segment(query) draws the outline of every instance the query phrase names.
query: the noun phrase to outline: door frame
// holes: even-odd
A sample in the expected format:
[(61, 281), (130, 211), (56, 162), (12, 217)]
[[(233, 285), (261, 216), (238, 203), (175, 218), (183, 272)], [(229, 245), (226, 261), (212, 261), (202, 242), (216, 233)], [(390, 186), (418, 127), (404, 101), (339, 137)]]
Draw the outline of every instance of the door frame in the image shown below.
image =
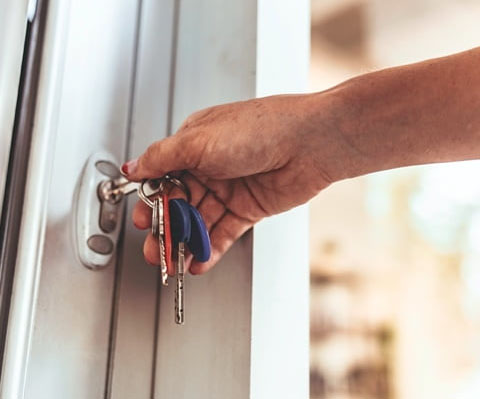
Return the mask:
[[(43, 43), (43, 53), (36, 97), (37, 106), (35, 114), (30, 154), (28, 164), (22, 216), (11, 299), (5, 348), (0, 385), (0, 397), (7, 399), (17, 399), (23, 397), (23, 393), (32, 327), (34, 318), (44, 240), (49, 181), (52, 171), (52, 154), (55, 147), (55, 135), (58, 116), (59, 95), (62, 82), (65, 43), (69, 14), (69, 1), (50, 0), (48, 6), (47, 24)], [(23, 10), (26, 22), (28, 7)]]
[(1, 66), (0, 71), (0, 204), (3, 203), (3, 197), (6, 179), (12, 134), (15, 115), (15, 109), (19, 84), (24, 47), (25, 36), (27, 25), (27, 18), (28, 0), (19, 0), (13, 2), (9, 0), (0, 0), (0, 9), (3, 11), (0, 14), (0, 53), (2, 57), (0, 61)]

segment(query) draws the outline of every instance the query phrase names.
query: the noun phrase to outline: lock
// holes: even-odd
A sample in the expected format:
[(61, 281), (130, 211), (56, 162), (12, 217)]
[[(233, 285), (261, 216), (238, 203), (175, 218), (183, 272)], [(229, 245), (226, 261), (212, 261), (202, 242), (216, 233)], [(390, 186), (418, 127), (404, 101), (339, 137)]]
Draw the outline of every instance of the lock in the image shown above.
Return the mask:
[[(114, 156), (106, 152), (100, 152), (92, 155), (88, 158), (79, 177), (76, 187), (73, 200), (73, 213), (72, 228), (75, 251), (81, 263), (88, 268), (93, 270), (100, 269), (108, 265), (116, 251), (123, 220), (124, 198), (129, 194), (137, 191), (141, 183), (130, 181), (123, 177)], [(161, 179), (152, 179), (142, 183), (142, 194), (147, 197), (156, 194), (160, 187)]]
[(116, 252), (123, 215), (125, 193), (134, 191), (139, 183), (129, 182), (121, 175), (117, 162), (111, 154), (104, 152), (99, 152), (90, 156), (86, 162), (77, 183), (73, 201), (73, 217), (72, 226), (75, 251), (81, 263), (89, 269), (100, 269), (108, 265)]

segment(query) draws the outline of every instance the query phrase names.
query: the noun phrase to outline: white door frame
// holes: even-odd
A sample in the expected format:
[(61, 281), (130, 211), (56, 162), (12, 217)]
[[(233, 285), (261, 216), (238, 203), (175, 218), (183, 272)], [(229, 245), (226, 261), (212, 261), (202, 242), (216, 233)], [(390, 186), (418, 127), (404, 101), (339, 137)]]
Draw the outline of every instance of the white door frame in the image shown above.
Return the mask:
[[(69, 3), (61, 0), (51, 0), (48, 17), (49, 23), (46, 30), (43, 63), (40, 74), (33, 138), (31, 146), (22, 222), (9, 316), (6, 343), (0, 387), (0, 397), (6, 399), (23, 398), (30, 342), (33, 325), (45, 233), (47, 195), (52, 169), (53, 152), (55, 144), (55, 136), (59, 107), (59, 93), (62, 83), (65, 43), (68, 20), (68, 9)], [(24, 21), (27, 17), (28, 7), (24, 7)], [(10, 76), (16, 76), (13, 69)]]

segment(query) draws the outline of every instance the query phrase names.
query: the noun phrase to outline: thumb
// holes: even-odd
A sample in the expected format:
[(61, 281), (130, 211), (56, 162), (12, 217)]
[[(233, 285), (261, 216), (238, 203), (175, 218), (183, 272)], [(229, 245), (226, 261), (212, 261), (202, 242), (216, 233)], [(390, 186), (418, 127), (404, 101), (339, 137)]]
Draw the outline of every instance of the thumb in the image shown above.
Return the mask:
[(185, 146), (184, 145), (185, 140), (180, 140), (179, 137), (174, 135), (162, 140), (156, 142), (150, 145), (144, 153), (137, 159), (131, 160), (123, 164), (121, 169), (123, 173), (129, 180), (138, 181), (143, 179), (160, 177), (172, 171), (187, 169), (191, 167), (190, 163), (184, 155)]

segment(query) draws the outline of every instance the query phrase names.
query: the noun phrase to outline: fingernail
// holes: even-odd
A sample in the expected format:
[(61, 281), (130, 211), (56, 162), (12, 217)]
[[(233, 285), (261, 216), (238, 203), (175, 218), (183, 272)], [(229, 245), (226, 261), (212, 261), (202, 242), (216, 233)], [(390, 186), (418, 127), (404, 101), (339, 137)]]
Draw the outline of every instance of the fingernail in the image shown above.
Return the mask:
[(138, 163), (138, 160), (134, 159), (136, 160), (131, 160), (123, 164), (121, 168), (122, 173), (127, 176), (132, 174), (136, 171)]

